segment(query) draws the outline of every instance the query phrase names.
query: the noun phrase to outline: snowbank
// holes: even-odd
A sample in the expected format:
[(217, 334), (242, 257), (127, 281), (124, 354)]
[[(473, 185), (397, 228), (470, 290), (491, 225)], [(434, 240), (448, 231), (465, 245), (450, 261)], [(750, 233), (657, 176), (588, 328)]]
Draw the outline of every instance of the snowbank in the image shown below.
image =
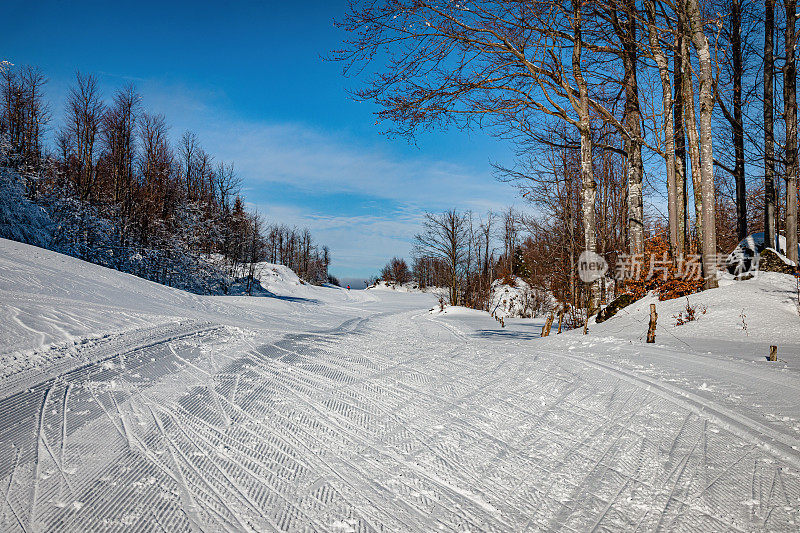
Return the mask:
[[(266, 262), (259, 262), (254, 265), (254, 278), (261, 289), (267, 292), (268, 295), (277, 295), (286, 297), (315, 299), (318, 294), (318, 286), (313, 285), (303, 280), (292, 270), (288, 267), (283, 265)], [(328, 286), (328, 288), (336, 290), (342, 290), (340, 287)]]
[(306, 282), (302, 281), (297, 274), (288, 267), (284, 265), (276, 264), (265, 262), (260, 262), (255, 265), (255, 277), (260, 280), (262, 285), (266, 288), (270, 286), (293, 287), (306, 284)]
[[(656, 335), (656, 343), (684, 350), (701, 351), (751, 353), (763, 359), (769, 345), (778, 345), (786, 350), (800, 351), (800, 310), (798, 306), (797, 281), (793, 276), (770, 272), (762, 272), (746, 281), (720, 280), (720, 287), (677, 299), (660, 301), (654, 296), (648, 296), (620, 310), (615, 316), (600, 324), (590, 323), (590, 334), (605, 341), (620, 340), (636, 344), (642, 343), (647, 331), (650, 304), (655, 303), (658, 315)], [(694, 311), (695, 319), (687, 321), (687, 306)]]
[(439, 305), (436, 305), (428, 311), (430, 315), (446, 315), (466, 317), (486, 318), (486, 311), (466, 307), (464, 306), (459, 306), (445, 305), (443, 310), (441, 310)]

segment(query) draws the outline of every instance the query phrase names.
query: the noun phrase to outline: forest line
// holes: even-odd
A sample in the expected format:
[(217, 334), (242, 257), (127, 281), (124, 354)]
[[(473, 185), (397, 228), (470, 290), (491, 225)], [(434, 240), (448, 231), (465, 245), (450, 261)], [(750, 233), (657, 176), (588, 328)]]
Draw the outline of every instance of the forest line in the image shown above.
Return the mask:
[(174, 144), (165, 115), (147, 112), (134, 85), (130, 84), (116, 90), (110, 100), (105, 101), (95, 76), (77, 73), (66, 102), (61, 126), (54, 130), (55, 144), (47, 144), (45, 135), (55, 112), (45, 97), (46, 75), (35, 66), (16, 66), (4, 61), (0, 66), (0, 139), (2, 143), (2, 166), (15, 170), (26, 199), (47, 212), (52, 234), (38, 244), (50, 246), (74, 256), (166, 284), (201, 293), (254, 292), (255, 263), (266, 261), (288, 266), (304, 280), (315, 284), (335, 281), (327, 272), (332, 258), (328, 247), (315, 243), (308, 229), (297, 229), (277, 222), (268, 224), (260, 213), (246, 208), (241, 179), (232, 164), (217, 160), (203, 148), (196, 134), (187, 130)]

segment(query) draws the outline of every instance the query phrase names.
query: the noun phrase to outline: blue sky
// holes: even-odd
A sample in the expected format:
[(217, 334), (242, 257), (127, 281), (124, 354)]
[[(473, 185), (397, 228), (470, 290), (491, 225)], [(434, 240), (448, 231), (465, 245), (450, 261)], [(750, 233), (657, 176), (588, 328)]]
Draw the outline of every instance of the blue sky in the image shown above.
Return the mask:
[(341, 65), (322, 61), (320, 57), (338, 46), (345, 35), (332, 24), (345, 10), (345, 2), (141, 2), (5, 0), (3, 30), (0, 34), (0, 59), (40, 66), (50, 79), (47, 90), (56, 127), (62, 118), (64, 98), (77, 70), (97, 74), (106, 97), (123, 84), (134, 81), (148, 111), (165, 114), (175, 140), (187, 128), (196, 132), (207, 151), (220, 160), (233, 161), (244, 182), (246, 200), (269, 220), (309, 227), (318, 240), (331, 246), (333, 257), (332, 273), (345, 278), (373, 275), (393, 255), (407, 256), (423, 212), (454, 207), (481, 212), (514, 203), (516, 191), (492, 178), (491, 162), (510, 163), (512, 153), (506, 144), (479, 132), (444, 131), (420, 135), (415, 145), (379, 134), (386, 126), (375, 125), (374, 104), (352, 101), (345, 89), (356, 87), (360, 81), (342, 77)]

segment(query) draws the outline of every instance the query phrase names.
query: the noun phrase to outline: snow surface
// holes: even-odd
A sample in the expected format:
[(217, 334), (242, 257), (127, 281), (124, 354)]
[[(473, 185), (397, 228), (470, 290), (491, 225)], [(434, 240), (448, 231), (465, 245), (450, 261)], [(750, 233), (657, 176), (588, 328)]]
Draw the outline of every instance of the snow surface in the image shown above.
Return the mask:
[[(355, 291), (298, 285), (280, 271), (261, 275), (271, 295), (251, 298), (196, 296), (23, 244), (0, 240), (0, 349), (4, 371), (0, 396), (0, 530), (140, 531), (241, 530), (397, 531), (674, 530), (797, 531), (800, 526), (800, 325), (789, 276), (767, 275), (690, 297), (691, 304), (708, 306), (698, 321), (676, 327), (671, 317), (686, 301), (658, 302), (659, 324), (655, 345), (642, 342), (650, 300), (640, 301), (601, 325), (539, 339), (542, 320), (508, 318), (504, 329), (486, 313), (456, 308), (432, 314), (436, 296), (392, 291)], [(766, 362), (768, 344), (779, 344), (779, 362)], [(743, 308), (748, 331), (736, 325)]]
[[(797, 281), (793, 276), (769, 272), (759, 272), (754, 278), (744, 281), (721, 279), (719, 288), (676, 299), (661, 302), (654, 296), (648, 296), (620, 310), (614, 318), (600, 324), (592, 324), (593, 336), (610, 342), (637, 342), (646, 338), (650, 304), (655, 303), (659, 317), (657, 322), (656, 341), (658, 345), (680, 350), (721, 353), (752, 361), (760, 361), (767, 354), (769, 345), (779, 345), (791, 354), (800, 352), (800, 319)], [(696, 309), (697, 320), (678, 326), (676, 317), (685, 312), (687, 304)]]

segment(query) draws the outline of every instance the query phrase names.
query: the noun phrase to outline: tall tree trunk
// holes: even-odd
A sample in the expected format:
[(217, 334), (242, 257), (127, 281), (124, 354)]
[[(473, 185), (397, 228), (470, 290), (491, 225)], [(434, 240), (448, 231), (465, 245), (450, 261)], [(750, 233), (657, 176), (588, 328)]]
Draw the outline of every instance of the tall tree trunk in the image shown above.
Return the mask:
[(786, 59), (783, 72), (784, 84), (784, 106), (786, 149), (786, 231), (787, 257), (798, 264), (798, 232), (797, 220), (798, 200), (797, 196), (798, 178), (797, 116), (796, 81), (796, 59), (795, 55), (796, 37), (795, 29), (796, 17), (796, 0), (785, 0), (786, 21), (785, 38)]
[(565, 201), (569, 242), (568, 248), (569, 252), (569, 261), (570, 263), (569, 276), (570, 302), (573, 309), (577, 308), (577, 293), (575, 280), (576, 276), (575, 251), (575, 220), (573, 212), (573, 186), (571, 174), (567, 172), (568, 165), (567, 160), (566, 151), (562, 149), (562, 157), (563, 169), (565, 180)]
[(673, 105), (672, 98), (672, 89), (669, 71), (669, 65), (667, 57), (660, 44), (656, 23), (654, 0), (650, 0), (646, 5), (648, 17), (647, 21), (649, 36), (649, 40), (653, 57), (657, 65), (662, 86), (662, 102), (663, 124), (665, 139), (665, 160), (667, 180), (668, 206), (668, 219), (670, 250), (674, 258), (682, 249), (679, 234), (678, 211), (677, 204), (679, 195), (677, 190), (675, 150), (674, 127), (672, 109)]
[(631, 254), (639, 254), (644, 252), (644, 230), (643, 193), (642, 189), (643, 179), (643, 170), (641, 132), (641, 114), (638, 89), (637, 70), (637, 45), (636, 36), (637, 12), (634, 0), (625, 0), (625, 7), (626, 17), (623, 42), (623, 55), (625, 98), (625, 118), (628, 135), (626, 141), (626, 149), (629, 169), (628, 188), (628, 199), (629, 249)]
[[(588, 85), (583, 76), (581, 67), (582, 45), (582, 22), (581, 1), (573, 0), (573, 25), (574, 41), (572, 59), (572, 66), (573, 76), (578, 87), (579, 99), (577, 109), (579, 119), (580, 147), (581, 161), (582, 203), (585, 251), (594, 253), (597, 251), (595, 212), (596, 184), (594, 179), (592, 155), (593, 147), (589, 109)], [(598, 281), (589, 283), (587, 311), (590, 314), (599, 308), (600, 302)]]
[(763, 110), (764, 132), (765, 183), (764, 212), (764, 241), (767, 246), (775, 247), (776, 234), (776, 200), (774, 154), (774, 91), (773, 87), (774, 71), (774, 60), (773, 56), (774, 42), (774, 0), (765, 0), (765, 18), (764, 27), (765, 35), (764, 58), (764, 99)]
[(734, 173), (736, 188), (737, 236), (740, 241), (748, 236), (747, 223), (746, 192), (744, 150), (744, 135), (742, 109), (742, 69), (741, 24), (741, 0), (731, 0), (731, 35), (733, 71), (733, 121), (732, 125), (735, 154), (735, 164)]
[(684, 75), (683, 70), (683, 35), (682, 18), (678, 17), (674, 48), (673, 67), (674, 98), (673, 113), (675, 158), (675, 173), (677, 196), (676, 207), (678, 227), (679, 253), (688, 254), (689, 235), (689, 229), (687, 202), (687, 172), (685, 140), (683, 94)]
[(688, 18), (690, 24), (692, 41), (697, 52), (699, 69), (698, 77), (699, 81), (699, 106), (701, 173), (702, 219), (702, 248), (703, 268), (705, 280), (705, 289), (718, 287), (716, 275), (717, 266), (716, 247), (715, 190), (713, 169), (712, 114), (714, 104), (713, 83), (713, 69), (708, 38), (704, 32), (698, 0), (686, 0)]
[(699, 137), (696, 124), (696, 117), (694, 101), (694, 88), (691, 67), (691, 61), (688, 37), (684, 34), (681, 39), (683, 77), (682, 82), (684, 117), (684, 126), (688, 140), (688, 147), (691, 163), (691, 173), (695, 213), (695, 229), (698, 240), (702, 242), (703, 227), (702, 223), (703, 215), (702, 206)]
[(447, 227), (446, 230), (449, 241), (450, 290), (449, 295), (451, 305), (459, 305), (459, 285), (458, 281), (459, 245), (458, 233), (459, 231), (458, 213), (453, 210), (447, 213), (446, 223)]

